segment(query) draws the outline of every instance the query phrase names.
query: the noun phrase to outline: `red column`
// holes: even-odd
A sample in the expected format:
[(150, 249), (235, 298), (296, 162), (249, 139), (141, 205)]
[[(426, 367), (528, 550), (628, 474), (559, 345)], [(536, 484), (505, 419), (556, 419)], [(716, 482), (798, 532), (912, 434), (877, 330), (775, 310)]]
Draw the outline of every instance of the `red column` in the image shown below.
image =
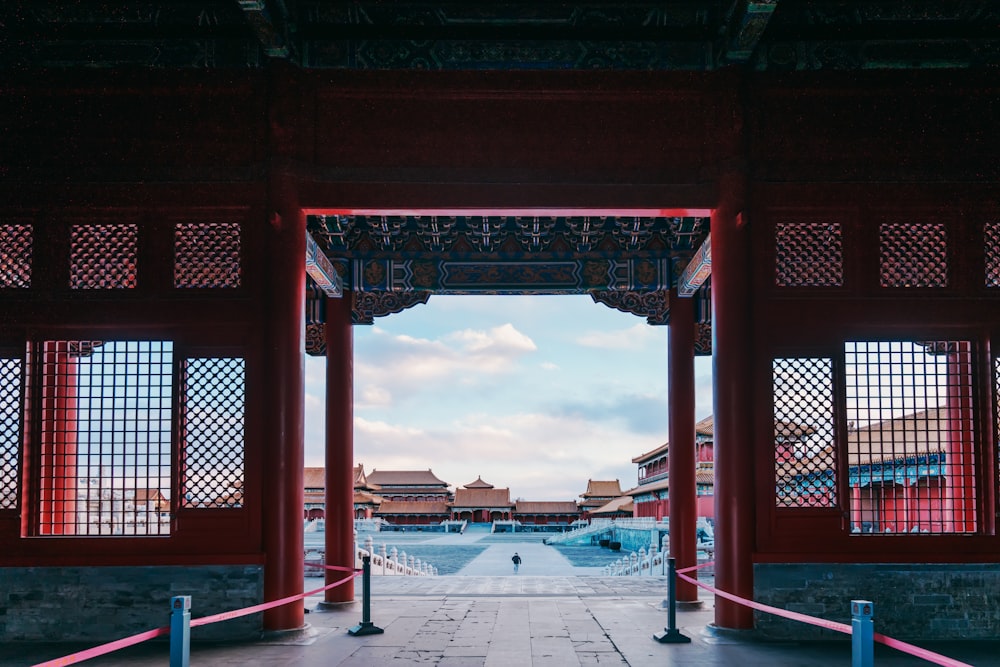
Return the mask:
[[(264, 594), (266, 600), (274, 600), (302, 593), (304, 581), (304, 548), (302, 515), (304, 504), (304, 424), (305, 272), (305, 218), (298, 206), (294, 184), (287, 178), (275, 176), (271, 184), (271, 214), (266, 246), (270, 262), (267, 328), (268, 342), (263, 361), (266, 366), (267, 386), (261, 389), (269, 416), (264, 420), (263, 535), (265, 554)], [(264, 611), (264, 630), (271, 631), (298, 629), (304, 625), (304, 607), (301, 600)]]
[[(722, 201), (711, 217), (713, 334), (715, 515), (716, 519), (715, 583), (722, 590), (751, 600), (753, 596), (753, 578), (752, 557), (755, 523), (753, 442), (750, 436), (754, 422), (749, 393), (754, 385), (751, 369), (751, 292), (750, 230), (741, 216), (742, 177), (735, 174), (721, 180)], [(716, 597), (715, 623), (718, 627), (732, 629), (753, 629), (753, 613), (748, 607)]]
[[(75, 534), (77, 530), (76, 499), (78, 490), (76, 405), (78, 360), (70, 355), (65, 342), (45, 343), (42, 351), (44, 372), (42, 394), (41, 465), (39, 523), (39, 533), (45, 535)], [(100, 489), (91, 489), (87, 486), (88, 498), (93, 494), (100, 498)]]
[[(326, 439), (325, 443), (326, 529), (325, 536), (326, 564), (351, 568), (355, 566), (354, 552), (353, 495), (353, 364), (352, 293), (345, 290), (343, 298), (327, 298), (325, 333), (327, 363), (326, 376)], [(324, 602), (337, 604), (354, 601), (354, 581), (352, 580), (326, 591)], [(325, 575), (326, 585), (344, 578), (348, 573), (328, 570)]]
[(945, 529), (960, 533), (974, 532), (976, 528), (975, 511), (976, 506), (974, 453), (973, 448), (972, 381), (972, 365), (970, 348), (968, 342), (959, 342), (957, 350), (948, 354), (948, 374), (947, 421), (948, 445), (946, 457), (947, 487)]
[[(697, 565), (696, 535), (697, 503), (695, 460), (694, 312), (693, 299), (678, 297), (676, 288), (670, 291), (668, 346), (668, 443), (669, 497), (670, 553), (679, 569)], [(676, 600), (682, 603), (696, 603), (698, 599), (698, 586), (679, 579), (676, 585)]]

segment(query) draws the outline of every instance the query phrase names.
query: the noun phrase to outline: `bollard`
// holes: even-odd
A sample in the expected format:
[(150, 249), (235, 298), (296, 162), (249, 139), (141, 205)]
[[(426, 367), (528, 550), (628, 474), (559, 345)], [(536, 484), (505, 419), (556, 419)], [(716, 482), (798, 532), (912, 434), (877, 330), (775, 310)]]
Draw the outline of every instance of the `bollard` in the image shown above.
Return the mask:
[(363, 556), (362, 579), (363, 592), (362, 617), (361, 623), (349, 629), (348, 633), (353, 636), (360, 636), (384, 633), (384, 630), (374, 625), (370, 619), (370, 555)]
[(873, 602), (865, 600), (852, 600), (851, 604), (852, 618), (852, 667), (873, 667), (874, 659)]
[(666, 558), (668, 569), (668, 623), (663, 632), (654, 634), (653, 638), (662, 643), (690, 643), (691, 639), (681, 633), (676, 627), (676, 584), (675, 561), (674, 557)]
[(191, 596), (176, 596), (171, 598), (170, 639), (170, 667), (189, 667), (190, 659), (190, 620)]

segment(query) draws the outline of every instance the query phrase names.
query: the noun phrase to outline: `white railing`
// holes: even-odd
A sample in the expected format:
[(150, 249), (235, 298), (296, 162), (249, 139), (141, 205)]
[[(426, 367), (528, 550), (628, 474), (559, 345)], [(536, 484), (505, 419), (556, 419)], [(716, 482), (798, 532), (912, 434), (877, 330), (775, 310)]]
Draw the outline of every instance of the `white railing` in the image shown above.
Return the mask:
[(591, 519), (589, 525), (556, 535), (546, 540), (546, 544), (555, 544), (568, 542), (616, 528), (646, 530), (656, 528), (658, 521), (653, 517), (627, 517), (614, 519), (597, 518)]
[[(412, 556), (408, 556), (404, 551), (400, 552), (394, 547), (389, 551), (384, 543), (376, 549), (370, 536), (365, 541), (365, 546), (355, 544), (354, 568), (361, 569), (364, 556), (370, 556), (371, 575), (408, 576), (436, 576), (438, 572), (437, 568)], [(322, 576), (326, 570), (322, 567), (325, 563), (325, 550), (321, 548), (306, 549), (305, 556), (305, 576)]]
[[(648, 552), (644, 547), (605, 566), (604, 571), (605, 576), (667, 576), (667, 557), (669, 553), (669, 538), (664, 536), (660, 549), (654, 544), (649, 547)], [(713, 559), (714, 553), (714, 544), (698, 544), (697, 550), (699, 562), (705, 562)]]

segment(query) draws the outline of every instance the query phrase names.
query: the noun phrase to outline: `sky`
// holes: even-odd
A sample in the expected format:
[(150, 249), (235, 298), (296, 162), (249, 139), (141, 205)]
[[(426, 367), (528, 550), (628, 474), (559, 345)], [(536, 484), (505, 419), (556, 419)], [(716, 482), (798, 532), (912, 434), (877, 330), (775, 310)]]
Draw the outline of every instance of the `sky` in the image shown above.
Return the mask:
[[(354, 328), (354, 459), (369, 473), (373, 470), (431, 470), (454, 489), (480, 478), (498, 488), (509, 488), (511, 499), (576, 501), (586, 489), (588, 480), (619, 480), (623, 491), (636, 486), (637, 468), (631, 459), (667, 441), (667, 327), (646, 325), (645, 319), (595, 303), (589, 296), (434, 296), (426, 303)], [(306, 357), (306, 466), (323, 466), (325, 358)], [(696, 358), (696, 420), (711, 414), (711, 358)]]

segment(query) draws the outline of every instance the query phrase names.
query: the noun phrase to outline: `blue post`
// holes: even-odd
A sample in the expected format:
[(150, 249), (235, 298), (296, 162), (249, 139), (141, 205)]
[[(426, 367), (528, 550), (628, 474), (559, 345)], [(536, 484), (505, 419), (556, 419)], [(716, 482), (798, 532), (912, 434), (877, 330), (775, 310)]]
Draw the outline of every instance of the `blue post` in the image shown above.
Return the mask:
[(190, 659), (190, 620), (191, 596), (176, 596), (171, 598), (170, 639), (170, 667), (189, 667)]
[(675, 557), (667, 557), (668, 571), (668, 623), (663, 632), (654, 634), (653, 638), (661, 643), (690, 643), (691, 639), (681, 633), (676, 627), (676, 602)]
[(852, 667), (874, 667), (874, 657), (873, 602), (865, 600), (852, 600)]

